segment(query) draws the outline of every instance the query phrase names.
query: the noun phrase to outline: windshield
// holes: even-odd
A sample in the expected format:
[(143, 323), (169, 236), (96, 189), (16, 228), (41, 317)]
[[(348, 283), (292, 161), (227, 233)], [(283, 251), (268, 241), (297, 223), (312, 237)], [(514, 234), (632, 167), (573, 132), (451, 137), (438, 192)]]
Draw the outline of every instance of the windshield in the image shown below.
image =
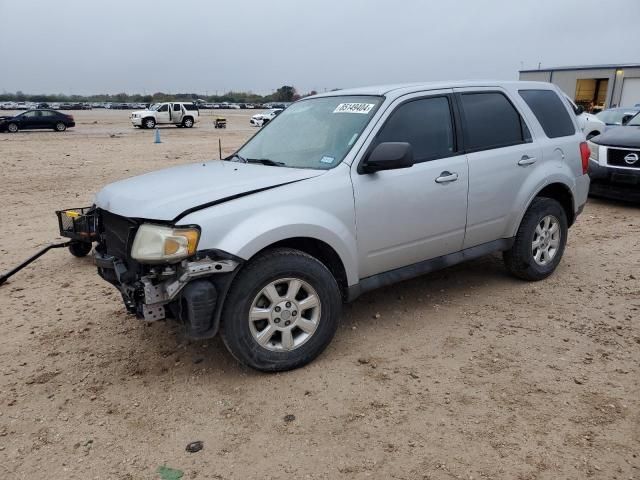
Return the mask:
[(236, 153), (247, 161), (256, 160), (269, 160), (283, 166), (296, 168), (331, 169), (341, 162), (354, 144), (384, 98), (375, 96), (337, 96), (304, 100), (293, 104), (276, 117)]
[(640, 126), (640, 113), (638, 113), (625, 125), (629, 126)]
[(155, 111), (159, 109), (162, 105), (162, 104), (157, 103), (159, 104), (154, 104), (149, 107), (149, 110)]
[(622, 125), (622, 121), (624, 117), (630, 115), (634, 115), (638, 111), (622, 109), (617, 110), (606, 110), (601, 112), (596, 115), (596, 117), (608, 125)]

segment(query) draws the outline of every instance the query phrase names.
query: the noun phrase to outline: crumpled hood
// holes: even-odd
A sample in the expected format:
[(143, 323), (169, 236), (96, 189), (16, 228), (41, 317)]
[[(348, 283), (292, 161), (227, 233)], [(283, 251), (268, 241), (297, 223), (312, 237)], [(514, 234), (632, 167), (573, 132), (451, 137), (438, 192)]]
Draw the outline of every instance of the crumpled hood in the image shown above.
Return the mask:
[(209, 162), (179, 166), (149, 173), (113, 183), (106, 186), (95, 197), (96, 206), (115, 214), (127, 217), (171, 221), (190, 209), (244, 194), (318, 176), (327, 171), (320, 170), (274, 167), (257, 164), (247, 164), (225, 161), (211, 161)]

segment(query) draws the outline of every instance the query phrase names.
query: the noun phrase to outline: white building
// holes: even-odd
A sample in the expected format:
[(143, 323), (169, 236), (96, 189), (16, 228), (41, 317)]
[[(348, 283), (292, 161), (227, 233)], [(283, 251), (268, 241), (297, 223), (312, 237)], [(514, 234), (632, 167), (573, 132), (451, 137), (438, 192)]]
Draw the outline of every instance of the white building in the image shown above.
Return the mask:
[(579, 66), (569, 67), (545, 68), (535, 70), (520, 70), (520, 80), (544, 81), (553, 83), (559, 87), (578, 104), (598, 110), (617, 106), (628, 107), (640, 104), (640, 64), (612, 64), (608, 65)]

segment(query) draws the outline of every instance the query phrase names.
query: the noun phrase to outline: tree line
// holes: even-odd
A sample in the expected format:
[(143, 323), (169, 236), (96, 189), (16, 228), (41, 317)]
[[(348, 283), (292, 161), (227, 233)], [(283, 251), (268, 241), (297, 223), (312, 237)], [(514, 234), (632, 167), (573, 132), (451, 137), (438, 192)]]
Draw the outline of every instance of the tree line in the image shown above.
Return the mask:
[(12, 93), (0, 93), (0, 101), (27, 102), (54, 102), (58, 103), (93, 102), (132, 103), (156, 103), (168, 101), (191, 101), (202, 100), (212, 103), (228, 102), (233, 103), (254, 103), (287, 102), (295, 101), (303, 97), (316, 94), (313, 90), (303, 95), (299, 94), (295, 87), (286, 85), (267, 95), (260, 95), (248, 92), (230, 91), (220, 95), (207, 95), (199, 93), (172, 93), (158, 92), (151, 94), (129, 94), (124, 92), (115, 94), (76, 95), (56, 94), (30, 94), (19, 91)]

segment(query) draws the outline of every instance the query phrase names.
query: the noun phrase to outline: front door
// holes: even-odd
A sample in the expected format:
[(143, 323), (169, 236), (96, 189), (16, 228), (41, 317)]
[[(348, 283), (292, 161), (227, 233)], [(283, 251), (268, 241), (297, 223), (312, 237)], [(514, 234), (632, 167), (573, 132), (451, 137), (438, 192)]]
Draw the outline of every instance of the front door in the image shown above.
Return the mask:
[(352, 167), (352, 181), (354, 190), (360, 279), (458, 251), (462, 248), (465, 230), (467, 203), (468, 169), (466, 156), (459, 149), (453, 115), (453, 100), (451, 90), (401, 97), (389, 109), (383, 124), (367, 150), (382, 142), (409, 142), (412, 147), (415, 163), (412, 167), (369, 174), (357, 174), (358, 159)]
[(156, 113), (156, 123), (159, 124), (165, 124), (170, 123), (170, 114), (169, 109), (171, 105), (172, 104), (162, 104), (158, 109)]
[(512, 223), (514, 217), (521, 213), (522, 204), (517, 200), (527, 179), (542, 163), (541, 149), (532, 142), (530, 131), (523, 117), (505, 93), (505, 92), (493, 89), (455, 89), (459, 100), (469, 168), (469, 189), (467, 223), (464, 249), (510, 236), (509, 227)]

